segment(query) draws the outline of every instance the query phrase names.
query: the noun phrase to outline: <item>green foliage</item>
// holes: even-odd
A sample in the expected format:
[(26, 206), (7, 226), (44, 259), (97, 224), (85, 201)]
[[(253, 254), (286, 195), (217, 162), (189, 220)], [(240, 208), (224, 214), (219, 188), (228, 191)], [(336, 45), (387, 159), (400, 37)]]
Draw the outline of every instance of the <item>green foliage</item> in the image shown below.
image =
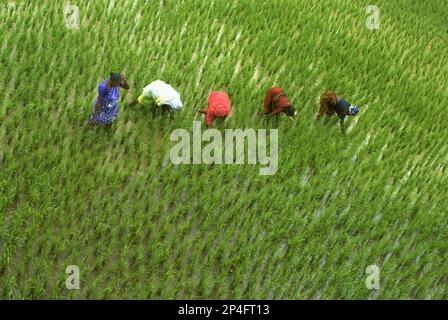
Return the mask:
[[(448, 98), (446, 65), (447, 51), (446, 1), (377, 0), (381, 13), (381, 29), (372, 31), (365, 27), (365, 2), (341, 1), (226, 1), (82, 1), (76, 1), (81, 15), (80, 30), (66, 30), (62, 2), (32, 1), (0, 4), (0, 254), (0, 298), (67, 299), (112, 298), (166, 299), (170, 298), (275, 299), (318, 298), (379, 299), (447, 298), (447, 162), (446, 131)], [(209, 91), (224, 88), (229, 91), (234, 109), (232, 117), (217, 128), (279, 128), (279, 170), (275, 176), (258, 176), (258, 166), (174, 166), (166, 160), (170, 148), (169, 135), (175, 128), (190, 128), (199, 108), (205, 107)], [(120, 115), (112, 130), (88, 127), (87, 120), (98, 84), (109, 71), (123, 70), (132, 88), (121, 91)], [(126, 104), (139, 94), (143, 86), (156, 79), (164, 79), (180, 91), (185, 107), (172, 123), (160, 116), (153, 120), (149, 111), (141, 107), (128, 108)], [(342, 136), (335, 118), (318, 124), (313, 118), (321, 92), (332, 89), (349, 101), (361, 105), (360, 117), (348, 120), (348, 135)], [(283, 116), (277, 125), (257, 118), (265, 91), (278, 79), (298, 109), (299, 116), (293, 123)], [(381, 291), (376, 293), (365, 288), (366, 266), (376, 264), (381, 268)], [(69, 292), (65, 287), (65, 267), (76, 264), (81, 270), (81, 290)]]

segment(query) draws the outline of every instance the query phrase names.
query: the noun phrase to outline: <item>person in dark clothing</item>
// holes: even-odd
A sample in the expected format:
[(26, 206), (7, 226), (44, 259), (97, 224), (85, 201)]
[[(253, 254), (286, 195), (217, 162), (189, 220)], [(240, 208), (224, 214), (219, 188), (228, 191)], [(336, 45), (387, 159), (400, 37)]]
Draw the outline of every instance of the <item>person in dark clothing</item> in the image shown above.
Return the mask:
[(319, 120), (323, 115), (331, 116), (337, 114), (340, 120), (340, 124), (343, 131), (345, 133), (344, 122), (347, 116), (356, 116), (359, 112), (359, 107), (352, 105), (348, 102), (331, 91), (327, 91), (320, 97), (320, 107), (318, 112), (316, 115), (316, 119)]

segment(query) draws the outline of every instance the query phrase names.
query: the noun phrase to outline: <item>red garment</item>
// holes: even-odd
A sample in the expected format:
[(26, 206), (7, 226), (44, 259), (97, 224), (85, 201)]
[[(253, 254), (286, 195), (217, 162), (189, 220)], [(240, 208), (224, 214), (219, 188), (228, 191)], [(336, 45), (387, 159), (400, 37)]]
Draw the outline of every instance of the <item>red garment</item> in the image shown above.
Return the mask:
[(277, 114), (281, 113), (286, 109), (291, 106), (291, 104), (283, 89), (279, 87), (274, 86), (267, 91), (264, 101), (264, 109), (266, 114), (271, 114), (269, 113)]
[(224, 118), (228, 116), (230, 112), (230, 99), (227, 93), (219, 91), (216, 91), (211, 93), (208, 99), (208, 108), (198, 111), (206, 115), (206, 123), (207, 127), (210, 127), (216, 118)]

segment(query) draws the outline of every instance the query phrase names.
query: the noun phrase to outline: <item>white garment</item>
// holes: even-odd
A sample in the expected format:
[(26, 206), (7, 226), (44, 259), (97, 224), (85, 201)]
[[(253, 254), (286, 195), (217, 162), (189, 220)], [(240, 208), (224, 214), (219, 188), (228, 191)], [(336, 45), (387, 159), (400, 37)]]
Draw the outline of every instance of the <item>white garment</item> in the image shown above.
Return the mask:
[(145, 96), (152, 97), (155, 101), (158, 106), (165, 104), (170, 106), (174, 110), (179, 109), (183, 107), (183, 105), (180, 98), (180, 94), (170, 85), (160, 80), (156, 80), (148, 85), (143, 89), (143, 95)]

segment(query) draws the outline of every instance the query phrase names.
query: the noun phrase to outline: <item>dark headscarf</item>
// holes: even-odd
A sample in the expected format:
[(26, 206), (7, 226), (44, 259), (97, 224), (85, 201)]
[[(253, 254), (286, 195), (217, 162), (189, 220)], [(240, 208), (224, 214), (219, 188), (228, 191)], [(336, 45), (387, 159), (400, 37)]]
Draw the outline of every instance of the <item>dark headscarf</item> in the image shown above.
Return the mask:
[(119, 83), (121, 82), (121, 73), (117, 72), (114, 72), (110, 74), (110, 79)]
[(283, 111), (289, 116), (292, 117), (295, 115), (296, 110), (292, 105), (290, 106)]

